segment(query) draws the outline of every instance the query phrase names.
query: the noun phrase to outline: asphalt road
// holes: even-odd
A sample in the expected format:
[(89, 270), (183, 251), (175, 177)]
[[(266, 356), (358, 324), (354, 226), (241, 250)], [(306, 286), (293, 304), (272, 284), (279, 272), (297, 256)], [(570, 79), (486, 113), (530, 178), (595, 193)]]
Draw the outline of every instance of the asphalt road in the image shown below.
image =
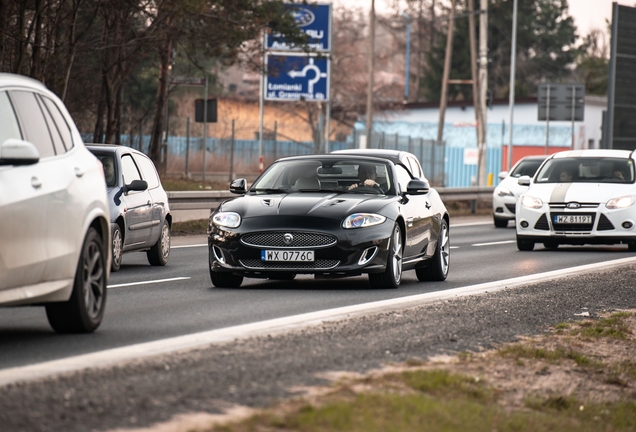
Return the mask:
[[(485, 294), (457, 298), (391, 312), (376, 313), (280, 334), (232, 341), (182, 353), (175, 353), (99, 369), (88, 369), (44, 379), (0, 386), (0, 429), (10, 431), (81, 431), (150, 426), (178, 415), (196, 412), (219, 413), (233, 404), (262, 407), (297, 392), (298, 387), (325, 383), (323, 373), (331, 371), (364, 372), (390, 362), (424, 359), (432, 355), (486, 349), (523, 335), (540, 333), (556, 323), (618, 309), (636, 308), (635, 264), (604, 272), (589, 273)], [(169, 267), (151, 269), (141, 256), (125, 256), (123, 270), (112, 277), (106, 321), (96, 334), (84, 336), (60, 336), (50, 332), (42, 309), (0, 309), (0, 369), (178, 335), (334, 307), (443, 290), (466, 285), (634, 256), (623, 247), (563, 247), (556, 251), (517, 252), (512, 229), (496, 229), (489, 225), (452, 226), (452, 265), (449, 279), (443, 283), (420, 283), (409, 273), (399, 290), (370, 290), (364, 277), (325, 282), (305, 278), (286, 284), (251, 280), (241, 289), (221, 290), (211, 287), (205, 266), (205, 247), (174, 248)], [(116, 285), (180, 277), (190, 278), (159, 283), (121, 286)]]

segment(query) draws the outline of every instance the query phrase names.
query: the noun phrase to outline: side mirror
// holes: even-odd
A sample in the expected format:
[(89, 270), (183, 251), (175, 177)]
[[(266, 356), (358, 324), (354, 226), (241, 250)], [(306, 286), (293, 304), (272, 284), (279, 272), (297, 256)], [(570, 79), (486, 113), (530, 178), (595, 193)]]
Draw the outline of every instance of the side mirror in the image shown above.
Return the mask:
[(424, 181), (416, 179), (412, 179), (408, 184), (406, 193), (412, 195), (423, 195), (428, 193), (430, 188), (428, 183)]
[(502, 180), (507, 177), (508, 173), (508, 171), (502, 171), (498, 174), (498, 178), (501, 180)]
[(231, 182), (230, 187), (230, 191), (231, 193), (240, 194), (245, 194), (247, 189), (247, 184), (246, 179), (242, 178), (238, 179), (236, 179)]
[(148, 183), (144, 180), (134, 180), (129, 184), (125, 185), (124, 188), (125, 193), (129, 192), (130, 191), (143, 191), (147, 189), (148, 187)]
[(29, 165), (37, 163), (40, 157), (37, 148), (31, 143), (23, 140), (15, 139), (7, 139), (0, 147), (0, 165)]
[(520, 177), (519, 176), (518, 183), (519, 185), (524, 186), (529, 186), (531, 182), (531, 178), (529, 176), (525, 175)]

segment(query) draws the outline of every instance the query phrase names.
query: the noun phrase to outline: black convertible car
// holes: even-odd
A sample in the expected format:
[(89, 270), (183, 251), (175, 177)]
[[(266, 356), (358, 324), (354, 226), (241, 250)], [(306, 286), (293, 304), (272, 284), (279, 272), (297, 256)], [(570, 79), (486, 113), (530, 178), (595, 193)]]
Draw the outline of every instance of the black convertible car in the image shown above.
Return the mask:
[(411, 163), (405, 163), (405, 155), (417, 160), (411, 153), (397, 152), (371, 156), (358, 152), (350, 154), (308, 155), (279, 159), (259, 176), (248, 190), (246, 179), (233, 180), (229, 190), (242, 196), (227, 201), (211, 212), (208, 229), (210, 279), (215, 287), (240, 287), (244, 277), (291, 280), (298, 274), (314, 274), (316, 278), (334, 278), (368, 274), (371, 286), (377, 288), (396, 288), (401, 283), (402, 271), (414, 269), (419, 280), (445, 280), (448, 274), (450, 253), (449, 230), (449, 215), (437, 192), (431, 188), (421, 173), (413, 176)]

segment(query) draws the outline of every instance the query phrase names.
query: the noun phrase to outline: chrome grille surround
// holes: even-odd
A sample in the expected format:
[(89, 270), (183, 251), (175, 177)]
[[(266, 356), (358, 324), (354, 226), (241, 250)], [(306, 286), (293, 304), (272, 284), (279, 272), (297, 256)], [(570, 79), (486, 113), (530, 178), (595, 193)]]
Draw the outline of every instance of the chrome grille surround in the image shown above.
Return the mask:
[[(549, 205), (550, 209), (564, 209), (568, 208), (567, 205), (571, 202), (550, 202)], [(598, 208), (600, 204), (598, 203), (589, 203), (577, 202), (579, 205), (578, 209), (587, 209)]]
[[(337, 244), (337, 238), (329, 234), (305, 232), (291, 231), (266, 231), (264, 232), (259, 232), (246, 234), (242, 236), (241, 243), (248, 246), (257, 247), (280, 247), (287, 248), (328, 247)], [(288, 244), (284, 241), (285, 234), (291, 234), (293, 238), (292, 242)]]
[(320, 259), (313, 262), (280, 262), (262, 261), (259, 259), (243, 259), (238, 262), (244, 267), (251, 270), (330, 270), (336, 267), (340, 264), (339, 260)]

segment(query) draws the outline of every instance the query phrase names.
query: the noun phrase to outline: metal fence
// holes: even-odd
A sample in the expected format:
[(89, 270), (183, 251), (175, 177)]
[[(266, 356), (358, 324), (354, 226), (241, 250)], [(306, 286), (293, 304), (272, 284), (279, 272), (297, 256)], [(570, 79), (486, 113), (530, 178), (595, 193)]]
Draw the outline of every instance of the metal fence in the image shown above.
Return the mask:
[[(439, 187), (469, 187), (476, 185), (477, 165), (466, 163), (464, 156), (465, 147), (449, 147), (444, 143), (436, 146), (435, 141), (393, 134), (373, 133), (372, 138), (367, 144), (367, 148), (392, 149), (407, 151), (417, 156), (421, 163), (426, 176), (433, 185)], [(207, 138), (206, 143), (205, 164), (206, 179), (225, 181), (238, 177), (255, 178), (259, 173), (259, 140), (235, 140), (231, 138)], [(164, 164), (169, 175), (178, 175), (195, 178), (201, 178), (203, 174), (203, 138), (197, 137), (169, 136), (163, 149)], [(314, 142), (302, 142), (275, 140), (262, 140), (262, 150), (265, 167), (281, 157), (314, 153)], [(502, 148), (490, 146), (487, 150), (487, 173), (492, 175), (494, 185), (499, 180), (495, 177), (501, 171), (502, 161)], [(138, 136), (122, 135), (121, 143), (148, 154), (150, 135)], [(330, 142), (329, 147), (330, 151), (359, 148), (361, 135), (359, 131), (351, 135), (347, 142)], [(86, 142), (90, 142), (92, 137), (88, 134), (83, 136)]]

